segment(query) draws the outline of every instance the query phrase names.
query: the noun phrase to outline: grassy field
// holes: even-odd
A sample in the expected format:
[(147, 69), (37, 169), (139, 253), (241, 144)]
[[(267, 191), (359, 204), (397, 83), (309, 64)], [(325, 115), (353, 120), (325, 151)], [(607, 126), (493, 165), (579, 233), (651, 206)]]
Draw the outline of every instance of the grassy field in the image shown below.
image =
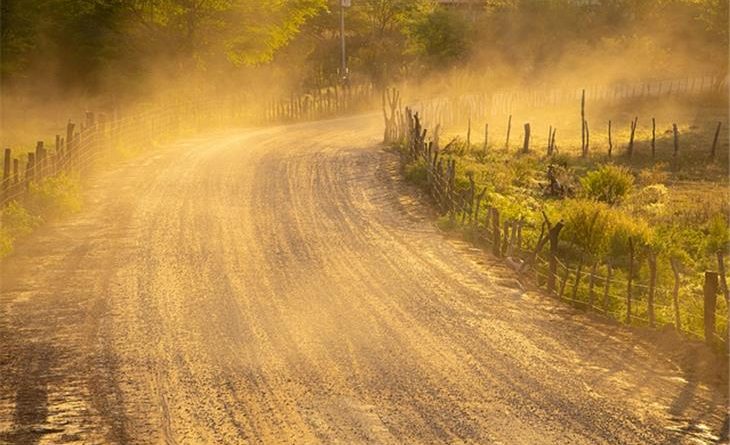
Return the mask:
[[(559, 287), (563, 287), (563, 297), (581, 306), (591, 306), (616, 319), (625, 320), (630, 238), (633, 248), (632, 323), (648, 324), (648, 301), (652, 266), (656, 263), (655, 320), (657, 325), (676, 324), (673, 300), (675, 278), (672, 261), (680, 275), (678, 304), (681, 329), (699, 337), (703, 334), (703, 274), (705, 270), (718, 271), (717, 251), (727, 254), (730, 235), (727, 218), (730, 213), (728, 185), (728, 114), (726, 101), (706, 97), (679, 102), (651, 102), (623, 104), (586, 113), (590, 131), (590, 148), (587, 156), (581, 156), (580, 108), (575, 113), (539, 111), (523, 118), (513, 116), (510, 143), (506, 144), (506, 118), (489, 122), (489, 144), (484, 147), (483, 124), (472, 123), (470, 136), (467, 123), (442, 129), (439, 142), (442, 157), (456, 160), (456, 188), (463, 190), (469, 189), (469, 177), (473, 178), (476, 191), (486, 190), (476, 224), (462, 224), (459, 215), (446, 215), (439, 220), (442, 227), (461, 231), (474, 239), (485, 236), (486, 206), (497, 208), (503, 220), (524, 221), (523, 240), (529, 249), (538, 242), (545, 214), (553, 223), (561, 220), (566, 224), (560, 239)], [(417, 160), (405, 165), (406, 178), (428, 187), (425, 161)], [(718, 297), (717, 335), (723, 337), (727, 331), (726, 298)], [(548, 125), (558, 128), (556, 139), (557, 153), (547, 156)], [(627, 155), (631, 119), (639, 116), (632, 157)], [(532, 131), (529, 152), (522, 152), (524, 122), (530, 122)], [(709, 158), (717, 122), (722, 122), (714, 160)], [(655, 156), (651, 154), (651, 117), (656, 121)], [(542, 283), (547, 272), (544, 262), (538, 258), (536, 269)], [(612, 156), (608, 156), (608, 119), (612, 120)], [(679, 132), (679, 149), (676, 155), (672, 127), (676, 122)], [(561, 186), (559, 191), (551, 190), (549, 173)], [(609, 262), (612, 266), (610, 282), (606, 283)]]

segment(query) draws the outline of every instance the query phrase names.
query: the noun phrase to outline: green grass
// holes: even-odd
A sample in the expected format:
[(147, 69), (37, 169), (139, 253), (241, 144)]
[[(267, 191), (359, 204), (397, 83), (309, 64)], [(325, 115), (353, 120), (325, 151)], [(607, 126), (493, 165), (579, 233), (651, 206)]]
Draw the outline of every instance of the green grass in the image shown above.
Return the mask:
[[(702, 283), (704, 270), (717, 270), (716, 250), (728, 251), (730, 205), (727, 170), (727, 139), (721, 137), (718, 159), (711, 161), (707, 156), (711, 124), (718, 117), (714, 115), (697, 115), (693, 122), (680, 123), (681, 147), (679, 156), (675, 159), (671, 153), (673, 142), (663, 127), (657, 131), (657, 157), (651, 159), (649, 133), (644, 127), (638, 130), (634, 156), (629, 158), (623, 153), (628, 133), (620, 129), (614, 132), (615, 145), (612, 157), (608, 159), (600, 130), (592, 133), (592, 150), (587, 157), (580, 157), (580, 138), (558, 137), (559, 155), (546, 157), (546, 139), (533, 138), (530, 153), (522, 153), (514, 148), (521, 142), (520, 126), (513, 127), (510, 149), (496, 141), (485, 150), (479, 139), (468, 147), (462, 133), (443, 133), (441, 141), (455, 141), (440, 155), (457, 160), (456, 186), (465, 189), (468, 175), (473, 175), (477, 190), (487, 189), (475, 230), (487, 233), (483, 225), (488, 205), (498, 209), (502, 220), (526, 220), (522, 235), (529, 247), (536, 244), (545, 212), (553, 223), (563, 219), (567, 229), (561, 234), (560, 257), (573, 271), (568, 277), (565, 296), (572, 300), (576, 269), (581, 262), (583, 276), (575, 292), (576, 304), (585, 307), (589, 299), (588, 273), (593, 262), (598, 261), (597, 276), (606, 276), (606, 260), (610, 257), (613, 263), (613, 281), (610, 286), (606, 315), (625, 321), (628, 260), (628, 236), (635, 242), (635, 270), (632, 311), (632, 323), (644, 324), (648, 318), (649, 253), (657, 253), (656, 321), (658, 325), (673, 324), (672, 291), (674, 280), (669, 258), (679, 259), (682, 269), (679, 304), (682, 329), (701, 337), (703, 313)], [(458, 231), (473, 239), (474, 225), (461, 225), (462, 219), (458, 213), (455, 218), (441, 217), (437, 223), (441, 229)], [(551, 165), (567, 191), (558, 197), (546, 194), (547, 170)], [(425, 187), (421, 161), (405, 166), (406, 179)], [(717, 333), (727, 331), (725, 299), (718, 295)], [(600, 205), (604, 207), (600, 214), (603, 225), (597, 225), (592, 234), (586, 227), (592, 210)], [(594, 291), (602, 303), (603, 283), (599, 281), (599, 288)], [(602, 187), (611, 187), (610, 193), (603, 193)], [(725, 114), (723, 136), (728, 126)]]
[(9, 255), (18, 241), (29, 234), (41, 224), (78, 212), (81, 208), (80, 182), (78, 176), (60, 173), (54, 176), (30, 184), (28, 193), (19, 201), (13, 201), (0, 211), (0, 258)]

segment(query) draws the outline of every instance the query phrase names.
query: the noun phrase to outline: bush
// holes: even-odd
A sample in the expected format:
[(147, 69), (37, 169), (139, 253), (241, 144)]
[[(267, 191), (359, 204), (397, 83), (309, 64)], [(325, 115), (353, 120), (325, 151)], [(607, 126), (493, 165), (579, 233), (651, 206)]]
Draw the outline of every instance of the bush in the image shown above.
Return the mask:
[(67, 215), (79, 211), (81, 206), (80, 191), (80, 185), (78, 179), (70, 176), (64, 173), (46, 178), (36, 183), (31, 183), (28, 196), (28, 208), (33, 215), (42, 216), (44, 219)]
[(40, 222), (40, 218), (32, 216), (27, 210), (16, 202), (13, 201), (0, 211), (0, 258), (10, 253), (12, 250), (15, 240), (31, 232)]
[(626, 255), (628, 251), (628, 240), (631, 238), (637, 251), (642, 247), (650, 244), (653, 238), (652, 232), (646, 222), (638, 218), (632, 217), (619, 209), (611, 207), (605, 203), (583, 199), (569, 199), (564, 202), (559, 212), (565, 224), (561, 237), (569, 242), (583, 253), (591, 255), (595, 258), (599, 258), (605, 254), (618, 258)]
[(730, 228), (728, 225), (728, 221), (724, 215), (716, 215), (707, 223), (706, 227), (707, 237), (705, 243), (705, 249), (707, 253), (711, 255), (720, 252), (727, 253), (730, 242)]
[(662, 184), (653, 184), (642, 188), (632, 195), (629, 201), (630, 206), (634, 212), (655, 219), (662, 216), (666, 213), (669, 194), (667, 187)]
[(563, 210), (564, 224), (563, 235), (565, 239), (585, 253), (598, 257), (602, 256), (605, 252), (608, 240), (608, 225), (610, 221), (610, 208), (604, 203), (582, 199), (566, 200)]
[(615, 205), (627, 196), (632, 190), (634, 183), (634, 177), (628, 169), (610, 164), (601, 167), (597, 170), (592, 171), (587, 174), (580, 181), (585, 196), (590, 199), (594, 199), (611, 205)]

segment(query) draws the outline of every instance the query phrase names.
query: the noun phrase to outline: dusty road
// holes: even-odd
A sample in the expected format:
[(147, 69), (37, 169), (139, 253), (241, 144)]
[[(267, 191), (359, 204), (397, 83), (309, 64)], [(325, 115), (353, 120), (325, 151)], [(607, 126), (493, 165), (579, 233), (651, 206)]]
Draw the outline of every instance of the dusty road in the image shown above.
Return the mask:
[(94, 179), (84, 213), (43, 230), (2, 264), (0, 308), (0, 442), (17, 443), (322, 444), (460, 444), (654, 444), (710, 443), (722, 424), (726, 401), (724, 382), (696, 369), (682, 367), (623, 328), (599, 322), (546, 297), (518, 289), (510, 272), (477, 251), (440, 235), (410, 188), (398, 181), (395, 158), (378, 147), (380, 120), (360, 117), (278, 128), (230, 132), (189, 141), (139, 158)]

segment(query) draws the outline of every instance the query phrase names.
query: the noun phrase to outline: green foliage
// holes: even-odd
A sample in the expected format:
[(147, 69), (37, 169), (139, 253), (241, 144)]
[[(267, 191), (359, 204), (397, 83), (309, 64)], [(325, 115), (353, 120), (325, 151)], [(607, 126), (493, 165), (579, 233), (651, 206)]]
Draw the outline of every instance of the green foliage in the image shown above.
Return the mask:
[(40, 217), (33, 216), (23, 207), (15, 201), (13, 201), (0, 211), (0, 258), (8, 254), (12, 251), (15, 240), (30, 233), (40, 222)]
[(410, 30), (409, 35), (412, 41), (413, 48), (429, 66), (437, 67), (451, 64), (464, 59), (468, 55), (470, 31), (470, 23), (464, 14), (446, 9), (437, 9), (430, 14), (426, 15), (414, 24)]
[(324, 10), (326, 6), (326, 0), (213, 0), (192, 2), (187, 0), (129, 1), (94, 0), (42, 0), (30, 3), (19, 0), (2, 1), (2, 79), (8, 81), (31, 75), (41, 76), (56, 75), (54, 81), (66, 86), (87, 86), (97, 84), (102, 76), (117, 75), (115, 81), (122, 81), (129, 75), (139, 78), (144, 69), (161, 68), (193, 70), (220, 68), (224, 66), (248, 65), (271, 61), (275, 52), (291, 41), (305, 21)]
[(72, 177), (62, 173), (30, 184), (29, 192), (22, 205), (15, 201), (12, 202), (0, 211), (0, 258), (10, 253), (16, 240), (28, 234), (44, 221), (63, 216), (79, 211), (81, 207), (80, 186), (78, 178)]
[(404, 173), (405, 177), (408, 181), (413, 183), (419, 186), (423, 187), (427, 185), (428, 175), (427, 170), (427, 166), (424, 160), (420, 159), (418, 161), (414, 161), (409, 163), (404, 166)]
[(45, 219), (63, 216), (79, 211), (81, 206), (80, 191), (80, 185), (77, 178), (71, 177), (64, 173), (46, 178), (36, 183), (31, 183), (27, 200), (27, 206), (30, 212), (35, 215), (41, 216)]
[(628, 204), (634, 213), (645, 216), (652, 219), (657, 219), (663, 216), (667, 211), (667, 206), (669, 191), (663, 184), (653, 184), (642, 188), (631, 195)]
[(707, 235), (705, 243), (705, 249), (708, 254), (713, 254), (717, 252), (727, 253), (730, 245), (730, 228), (728, 224), (727, 216), (718, 214), (711, 218), (706, 227), (706, 231)]
[(594, 199), (612, 205), (617, 204), (629, 194), (632, 190), (634, 182), (634, 178), (630, 171), (626, 168), (617, 166), (611, 164), (607, 164), (585, 175), (580, 181), (585, 196), (590, 199)]
[(563, 238), (579, 248), (582, 252), (599, 258), (605, 253), (609, 238), (608, 225), (611, 221), (611, 210), (605, 203), (588, 200), (577, 199), (566, 201), (562, 210), (564, 223)]

